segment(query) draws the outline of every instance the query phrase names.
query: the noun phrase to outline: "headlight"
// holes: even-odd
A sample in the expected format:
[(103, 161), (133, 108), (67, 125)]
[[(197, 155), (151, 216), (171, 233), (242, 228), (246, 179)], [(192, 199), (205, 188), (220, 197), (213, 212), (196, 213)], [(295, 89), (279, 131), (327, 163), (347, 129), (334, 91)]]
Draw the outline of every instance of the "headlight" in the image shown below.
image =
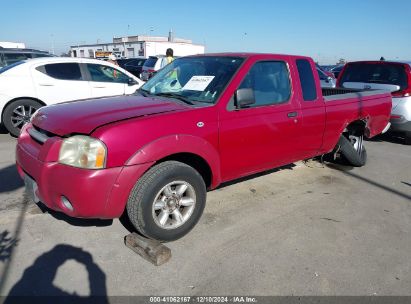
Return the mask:
[(107, 149), (103, 142), (97, 139), (86, 136), (80, 135), (75, 135), (64, 140), (60, 149), (59, 158), (59, 162), (67, 165), (81, 168), (92, 169), (100, 169), (105, 168), (106, 160)]

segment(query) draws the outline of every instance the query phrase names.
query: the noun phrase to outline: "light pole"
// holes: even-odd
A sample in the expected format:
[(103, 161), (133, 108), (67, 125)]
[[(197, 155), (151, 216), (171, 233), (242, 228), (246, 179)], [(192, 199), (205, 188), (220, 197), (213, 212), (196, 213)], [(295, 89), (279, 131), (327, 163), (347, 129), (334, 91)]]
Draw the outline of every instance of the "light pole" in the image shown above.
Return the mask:
[(128, 52), (126, 48), (125, 40), (126, 38), (128, 43), (129, 41), (128, 37), (129, 35), (129, 30), (130, 26), (128, 23), (127, 27), (127, 31), (125, 39), (123, 39), (124, 56), (126, 58), (128, 58)]
[(51, 52), (54, 56), (55, 53), (54, 46), (54, 36), (55, 35), (51, 34)]

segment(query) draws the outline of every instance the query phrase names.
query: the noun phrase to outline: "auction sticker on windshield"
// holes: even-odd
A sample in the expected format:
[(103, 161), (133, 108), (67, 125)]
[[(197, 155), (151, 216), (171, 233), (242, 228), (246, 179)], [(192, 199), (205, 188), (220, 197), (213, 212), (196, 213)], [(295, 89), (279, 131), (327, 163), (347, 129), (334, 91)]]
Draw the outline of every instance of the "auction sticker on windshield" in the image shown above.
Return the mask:
[(210, 83), (211, 83), (215, 76), (192, 76), (192, 78), (186, 83), (182, 89), (183, 90), (202, 91), (204, 91)]

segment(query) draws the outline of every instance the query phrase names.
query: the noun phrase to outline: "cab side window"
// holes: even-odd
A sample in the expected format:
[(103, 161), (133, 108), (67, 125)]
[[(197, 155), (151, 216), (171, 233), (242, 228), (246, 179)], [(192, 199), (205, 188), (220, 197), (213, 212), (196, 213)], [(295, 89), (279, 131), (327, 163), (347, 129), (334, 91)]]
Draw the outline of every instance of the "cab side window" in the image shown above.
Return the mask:
[(48, 64), (35, 68), (39, 71), (55, 79), (64, 80), (83, 80), (82, 77), (79, 64), (77, 63), (57, 63), (53, 64)]
[(289, 99), (291, 94), (291, 88), (288, 68), (284, 61), (265, 61), (256, 63), (250, 70), (243, 81), (239, 88), (241, 89), (248, 88), (254, 90), (255, 102), (251, 107), (286, 103)]
[(90, 74), (91, 80), (91, 81), (100, 82), (106, 82), (123, 83), (127, 83), (129, 78), (128, 76), (118, 70), (108, 66), (96, 64), (87, 64), (87, 68)]

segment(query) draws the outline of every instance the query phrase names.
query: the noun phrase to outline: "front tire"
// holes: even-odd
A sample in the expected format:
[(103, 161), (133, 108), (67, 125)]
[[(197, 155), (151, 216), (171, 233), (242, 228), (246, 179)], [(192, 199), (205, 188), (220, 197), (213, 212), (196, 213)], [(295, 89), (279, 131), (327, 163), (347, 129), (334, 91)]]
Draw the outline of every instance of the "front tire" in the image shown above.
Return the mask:
[(349, 164), (355, 167), (360, 167), (366, 164), (367, 157), (367, 153), (365, 148), (363, 139), (363, 135), (355, 135), (349, 134), (348, 137), (341, 135), (340, 139), (338, 143), (343, 157)]
[(4, 111), (2, 120), (5, 127), (12, 136), (17, 137), (19, 136), (21, 128), (23, 127), (23, 125), (29, 122), (31, 117), (37, 109), (43, 106), (38, 102), (34, 100), (28, 99), (19, 99), (14, 101), (7, 106)]
[(154, 166), (145, 173), (137, 182), (131, 192), (127, 204), (127, 211), (130, 221), (140, 233), (149, 238), (161, 241), (171, 241), (179, 239), (189, 232), (197, 223), (201, 216), (205, 206), (206, 198), (206, 187), (203, 179), (199, 173), (191, 167), (183, 163), (175, 161), (167, 161)]

